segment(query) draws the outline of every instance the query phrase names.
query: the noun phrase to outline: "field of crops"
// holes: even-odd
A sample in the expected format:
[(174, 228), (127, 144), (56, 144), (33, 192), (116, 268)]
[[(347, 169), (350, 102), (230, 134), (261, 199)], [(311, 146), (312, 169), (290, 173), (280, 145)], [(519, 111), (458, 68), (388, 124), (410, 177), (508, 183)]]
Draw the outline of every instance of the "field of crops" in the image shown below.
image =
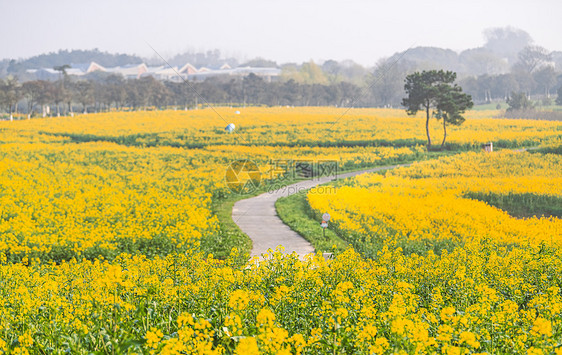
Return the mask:
[[(308, 194), (311, 207), (317, 211), (330, 211), (339, 233), (354, 247), (327, 261), (320, 257), (304, 259), (273, 252), (265, 262), (246, 261), (251, 242), (242, 236), (231, 238), (216, 210), (227, 200), (242, 197), (229, 190), (224, 180), (228, 164), (239, 159), (251, 159), (259, 166), (263, 180), (279, 181), (278, 161), (336, 161), (339, 169), (353, 169), (433, 158), (425, 150), (424, 119), (408, 117), (399, 110), (313, 108), (247, 108), (236, 114), (229, 108), (192, 111), (123, 112), (0, 123), (0, 353), (108, 353), (325, 354), (418, 352), (483, 353), (562, 352), (561, 294), (560, 209), (562, 177), (559, 150), (562, 124), (554, 122), (490, 119), (494, 112), (470, 112), (466, 124), (449, 130), (450, 150), (479, 150), (482, 143), (493, 140), (496, 147), (509, 148), (544, 145), (546, 150), (534, 153), (465, 153), (378, 175), (367, 175), (339, 183), (335, 194)], [(223, 128), (232, 121), (238, 128), (230, 135)], [(434, 136), (439, 139), (440, 127), (435, 125)]]
[[(164, 146), (198, 148), (214, 145), (225, 146), (254, 146), (309, 147), (349, 146), (353, 147), (372, 146), (413, 146), (426, 144), (425, 121), (421, 112), (417, 119), (407, 116), (404, 110), (390, 109), (350, 109), (325, 107), (301, 108), (246, 108), (238, 115), (236, 109), (222, 108), (188, 111), (154, 111), (102, 113), (74, 118), (40, 119), (20, 122), (9, 130), (29, 139), (52, 140), (54, 136), (61, 140), (75, 142), (104, 141), (133, 146)], [(529, 146), (560, 137), (560, 123), (551, 121), (490, 119), (497, 115), (498, 111), (472, 111), (467, 114), (468, 121), (461, 126), (452, 126), (448, 128), (447, 138), (451, 148), (479, 147), (482, 143), (493, 141), (496, 147), (512, 147)], [(432, 138), (440, 143), (442, 138), (442, 127), (435, 121), (430, 127)], [(234, 134), (226, 134), (224, 129), (227, 123), (234, 123), (237, 127)]]
[(375, 174), (365, 174), (345, 181), (335, 192), (321, 193), (314, 189), (307, 195), (310, 206), (315, 210), (330, 213), (334, 218), (335, 228), (339, 229), (355, 246), (369, 255), (375, 255), (382, 245), (401, 247), (409, 252), (438, 251), (445, 247), (463, 246), (469, 243), (487, 243), (489, 239), (506, 245), (517, 244), (537, 244), (546, 243), (550, 246), (559, 246), (562, 242), (562, 159), (560, 155), (505, 151), (495, 154), (471, 153), (415, 164), (410, 167), (392, 170), (385, 175)]

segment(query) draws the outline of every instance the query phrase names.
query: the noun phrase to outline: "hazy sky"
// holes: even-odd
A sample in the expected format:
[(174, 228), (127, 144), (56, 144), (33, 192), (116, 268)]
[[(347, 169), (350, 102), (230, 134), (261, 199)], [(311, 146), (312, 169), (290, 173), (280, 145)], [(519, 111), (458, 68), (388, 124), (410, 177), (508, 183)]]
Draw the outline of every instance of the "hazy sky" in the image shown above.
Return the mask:
[(435, 0), (381, 1), (352, 0), (340, 1), (326, 0), (320, 1), (286, 0), (280, 1), (258, 0), (201, 0), (195, 1), (163, 0), (155, 1), (133, 0), (122, 1), (114, 0), (81, 1), (75, 0), (0, 0), (0, 31), (1, 35), (0, 58), (23, 58), (60, 49), (96, 49), (154, 57), (147, 41), (165, 57), (188, 50), (202, 51), (217, 48), (223, 53), (243, 60), (259, 56), (280, 62), (336, 59), (352, 59), (364, 65), (373, 65), (377, 59), (406, 49), (411, 46), (435, 46), (459, 50), (480, 46), (484, 43), (483, 30), (490, 27), (513, 26), (527, 31), (537, 43), (551, 50), (562, 50), (562, 0), (539, 0), (531, 1), (505, 0), (439, 1)]

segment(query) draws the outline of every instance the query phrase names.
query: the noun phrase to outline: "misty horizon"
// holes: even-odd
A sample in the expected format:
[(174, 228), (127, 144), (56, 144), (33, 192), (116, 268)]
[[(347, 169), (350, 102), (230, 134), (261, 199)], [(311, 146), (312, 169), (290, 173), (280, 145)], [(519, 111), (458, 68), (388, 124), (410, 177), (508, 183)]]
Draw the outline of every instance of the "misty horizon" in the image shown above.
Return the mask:
[[(129, 55), (139, 57), (147, 63), (162, 65), (163, 61), (157, 54), (161, 54), (167, 62), (177, 56), (188, 54), (202, 54), (219, 50), (222, 59), (234, 58), (241, 64), (258, 59), (275, 62), (279, 66), (290, 64), (300, 64), (312, 61), (316, 64), (321, 64), (334, 58), (309, 59), (301, 62), (295, 61), (281, 62), (273, 58), (269, 58), (259, 55), (253, 57), (232, 55), (223, 51), (219, 48), (212, 48), (205, 50), (199, 50), (191, 49), (165, 54), (160, 53), (155, 53), (151, 56), (143, 56), (136, 53), (122, 52), (113, 52), (105, 50), (101, 48), (58, 48), (58, 49), (40, 53), (28, 57), (12, 58), (0, 58), (0, 60), (10, 60), (23, 61), (43, 55), (56, 54), (65, 51), (69, 52), (76, 51), (98, 51), (102, 53), (106, 53), (114, 55)], [(359, 64), (366, 67), (375, 67), (377, 60), (391, 57), (404, 52), (404, 51), (419, 48), (435, 48), (454, 51), (456, 54), (460, 54), (464, 51), (483, 47), (466, 48), (458, 50), (454, 50), (450, 48), (446, 48), (431, 46), (416, 46), (395, 52), (385, 56), (374, 59), (373, 63), (367, 65), (359, 62), (352, 58), (348, 58), (337, 60), (340, 63), (351, 62)], [(561, 50), (546, 48), (552, 52), (557, 52)], [(81, 64), (79, 63), (71, 63), (74, 64)]]
[(105, 52), (133, 54), (150, 60), (157, 56), (147, 43), (166, 59), (185, 52), (204, 52), (218, 48), (224, 56), (238, 58), (241, 62), (259, 57), (281, 63), (321, 62), (327, 60), (351, 60), (364, 66), (373, 66), (378, 59), (391, 56), (412, 47), (433, 47), (450, 49), (458, 53), (463, 50), (480, 47), (485, 41), (483, 32), (486, 28), (513, 26), (529, 33), (536, 44), (552, 50), (561, 50), (557, 34), (561, 32), (562, 25), (557, 18), (562, 9), (562, 3), (551, 0), (539, 1), (531, 5), (522, 1), (474, 2), (468, 6), (451, 2), (433, 1), (422, 4), (412, 1), (380, 4), (359, 0), (348, 2), (328, 1), (323, 3), (288, 1), (280, 6), (273, 2), (246, 0), (234, 3), (217, 0), (202, 3), (167, 0), (156, 3), (149, 1), (125, 1), (117, 3), (101, 0), (85, 11), (80, 3), (64, 0), (45, 3), (25, 1), (0, 4), (0, 11), (10, 15), (0, 23), (0, 30), (7, 35), (0, 50), (0, 58), (23, 59), (63, 49), (98, 49)]

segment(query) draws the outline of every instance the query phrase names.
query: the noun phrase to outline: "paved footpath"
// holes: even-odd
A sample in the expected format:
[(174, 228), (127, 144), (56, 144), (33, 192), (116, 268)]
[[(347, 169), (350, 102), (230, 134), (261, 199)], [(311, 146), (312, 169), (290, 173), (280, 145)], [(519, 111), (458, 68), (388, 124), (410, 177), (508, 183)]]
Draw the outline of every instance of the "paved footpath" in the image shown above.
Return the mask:
[[(277, 215), (275, 208), (275, 203), (277, 199), (311, 188), (317, 185), (329, 182), (336, 179), (333, 177), (324, 177), (303, 181), (290, 185), (280, 189), (264, 193), (258, 196), (238, 201), (233, 205), (232, 218), (242, 231), (249, 236), (253, 243), (253, 248), (251, 252), (251, 256), (258, 256), (270, 249), (274, 249), (281, 244), (285, 248), (284, 253), (291, 253), (295, 251), (301, 256), (314, 252), (313, 246), (301, 236), (292, 230), (286, 225), (282, 221)], [(360, 174), (390, 169), (402, 166), (407, 166), (411, 164), (403, 164), (401, 165), (383, 166), (370, 169), (346, 173), (338, 174), (337, 179), (345, 178), (355, 176)]]

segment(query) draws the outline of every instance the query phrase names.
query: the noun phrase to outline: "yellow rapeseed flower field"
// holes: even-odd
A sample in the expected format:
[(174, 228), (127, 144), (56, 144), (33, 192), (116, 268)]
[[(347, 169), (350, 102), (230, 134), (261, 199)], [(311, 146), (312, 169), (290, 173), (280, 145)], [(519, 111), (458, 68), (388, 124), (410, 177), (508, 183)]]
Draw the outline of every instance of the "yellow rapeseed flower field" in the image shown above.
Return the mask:
[[(320, 256), (299, 257), (272, 251), (261, 260), (250, 260), (240, 265), (246, 249), (225, 250), (226, 258), (214, 258), (205, 245), (220, 244), (222, 228), (214, 207), (233, 195), (224, 181), (228, 164), (239, 159), (255, 160), (265, 179), (276, 179), (275, 164), (280, 160), (332, 160), (345, 170), (426, 158), (424, 119), (407, 117), (402, 110), (354, 109), (316, 108), (246, 108), (238, 116), (233, 109), (218, 108), (218, 116), (213, 110), (121, 112), (0, 123), (0, 353), (257, 354), (526, 353), (562, 353), (562, 259), (559, 212), (562, 181), (560, 155), (556, 155), (562, 136), (562, 125), (556, 122), (492, 119), (496, 112), (470, 112), (464, 126), (450, 128), (450, 149), (479, 150), (481, 144), (491, 140), (500, 148), (546, 145), (545, 151), (530, 153), (505, 151), (491, 154), (471, 152), (417, 164), (381, 175), (371, 174), (338, 183), (334, 194), (311, 191), (307, 196), (313, 210), (332, 213), (331, 222), (353, 247), (327, 260)], [(238, 128), (228, 135), (223, 128), (232, 121)], [(435, 124), (433, 135), (439, 140), (440, 127)]]
[[(386, 175), (372, 174), (360, 175), (335, 191), (323, 194), (321, 188), (312, 189), (308, 196), (309, 205), (317, 211), (328, 212), (333, 216), (333, 222), (351, 241), (355, 241), (367, 250), (376, 250), (376, 245), (400, 246), (406, 249), (426, 249), (441, 248), (446, 244), (457, 245), (491, 239), (506, 244), (535, 244), (547, 243), (552, 246), (558, 246), (562, 241), (562, 219), (550, 216), (562, 213), (562, 159), (560, 155), (517, 152), (467, 153), (458, 156), (418, 163), (406, 168), (389, 171)], [(525, 216), (509, 214), (515, 208)], [(526, 206), (529, 210), (521, 211), (521, 206)]]
[(400, 350), (409, 353), (524, 353), (528, 348), (553, 354), (560, 346), (562, 298), (558, 284), (562, 270), (562, 255), (559, 249), (529, 248), (508, 248), (491, 243), (487, 246), (459, 248), (450, 253), (405, 256), (401, 249), (383, 248), (372, 261), (350, 250), (327, 261), (320, 256), (301, 261), (295, 256), (273, 253), (268, 260), (243, 268), (198, 254), (187, 253), (152, 258), (123, 254), (113, 262), (99, 260), (42, 265), (37, 259), (15, 264), (1, 262), (0, 267), (2, 304), (0, 308), (0, 351), (65, 349), (70, 352), (136, 352), (224, 354), (229, 353), (289, 353), (296, 354), (355, 353), (394, 353)]
[[(421, 114), (415, 118), (407, 116), (404, 110), (392, 109), (351, 109), (326, 107), (294, 108), (277, 107), (267, 108), (244, 108), (239, 115), (234, 109), (222, 108), (187, 111), (153, 111), (104, 113), (67, 117), (23, 121), (11, 126), (4, 123), (0, 125), (5, 133), (17, 133), (27, 139), (85, 141), (111, 141), (130, 145), (196, 147), (212, 145), (303, 146), (370, 146), (374, 144), (393, 146), (411, 146), (426, 143), (425, 120)], [(493, 141), (499, 147), (531, 146), (554, 139), (560, 139), (561, 123), (552, 121), (492, 119), (499, 111), (471, 111), (467, 113), (467, 121), (461, 126), (450, 126), (447, 141), (454, 146), (470, 146)], [(430, 126), (432, 138), (438, 142), (442, 139), (442, 127), (435, 122)], [(229, 122), (236, 125), (235, 133), (227, 134), (224, 129)]]

